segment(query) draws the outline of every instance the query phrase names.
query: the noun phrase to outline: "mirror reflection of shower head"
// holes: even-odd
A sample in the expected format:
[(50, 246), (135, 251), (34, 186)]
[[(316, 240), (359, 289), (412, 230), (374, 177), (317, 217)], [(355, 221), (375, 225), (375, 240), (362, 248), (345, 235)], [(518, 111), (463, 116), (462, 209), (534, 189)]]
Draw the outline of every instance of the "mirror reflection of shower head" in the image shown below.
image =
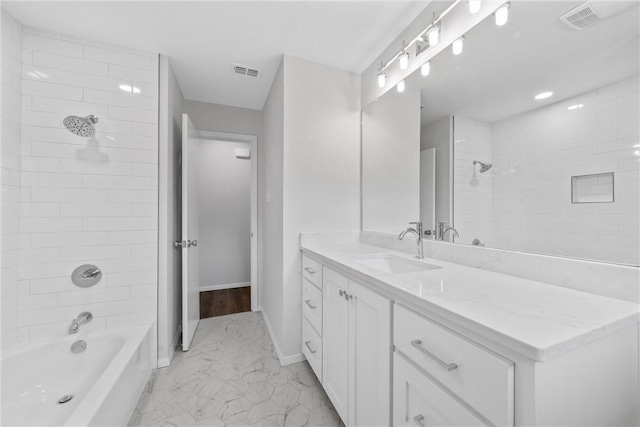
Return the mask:
[(479, 164), (480, 166), (479, 172), (481, 173), (485, 173), (486, 172), (492, 168), (492, 164), (490, 163), (485, 163), (475, 160), (473, 162), (474, 165)]
[(94, 124), (98, 123), (98, 117), (94, 115), (90, 115), (85, 117), (71, 116), (66, 117), (63, 121), (65, 128), (74, 134), (83, 137), (92, 137), (95, 133), (95, 129)]

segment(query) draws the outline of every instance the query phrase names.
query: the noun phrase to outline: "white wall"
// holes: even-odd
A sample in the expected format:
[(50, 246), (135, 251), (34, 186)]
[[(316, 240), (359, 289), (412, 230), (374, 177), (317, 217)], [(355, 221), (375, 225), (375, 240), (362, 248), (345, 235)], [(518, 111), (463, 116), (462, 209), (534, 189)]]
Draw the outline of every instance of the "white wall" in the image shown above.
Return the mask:
[[(435, 222), (445, 221), (451, 224), (452, 220), (451, 210), (452, 198), (451, 190), (452, 184), (451, 158), (452, 144), (452, 116), (447, 116), (430, 123), (425, 126), (420, 128), (420, 152), (429, 148), (436, 148), (436, 197)], [(419, 192), (414, 192), (413, 199), (418, 199)]]
[[(22, 129), (23, 165), (21, 188), (21, 240), (20, 261), (19, 340), (66, 335), (70, 320), (86, 309), (96, 316), (87, 329), (113, 328), (156, 323), (157, 290), (158, 174), (158, 56), (81, 40), (63, 35), (25, 28), (23, 38), (23, 125)], [(66, 115), (85, 116), (92, 113), (100, 117), (95, 138), (80, 138), (63, 128), (62, 121)], [(83, 263), (96, 263), (104, 272), (102, 281), (94, 288), (82, 289), (74, 286), (70, 279), (71, 272)], [(118, 88), (122, 83), (140, 88), (140, 94), (127, 94)]]
[(251, 160), (235, 158), (235, 149), (251, 149), (251, 145), (246, 143), (200, 139), (198, 176), (200, 192), (199, 199), (199, 211), (200, 223), (198, 244), (200, 265), (200, 286), (207, 288), (243, 283), (248, 285), (251, 278), (251, 231), (250, 216), (251, 200), (250, 196)]
[(20, 207), (21, 159), (21, 138), (22, 104), (21, 91), (22, 26), (4, 9), (0, 9), (2, 14), (1, 41), (1, 111), (0, 188), (1, 192), (0, 209), (0, 241), (1, 323), (0, 338), (2, 351), (16, 342), (18, 338), (18, 311), (19, 289), (18, 283)]
[(408, 222), (419, 221), (420, 217), (418, 196), (420, 187), (420, 91), (416, 86), (408, 88), (403, 94), (392, 90), (365, 108), (362, 113), (362, 230), (388, 231), (396, 233), (409, 226)]
[(460, 236), (456, 241), (458, 243), (471, 244), (474, 239), (479, 239), (483, 245), (494, 246), (492, 236), (493, 192), (492, 183), (493, 169), (483, 173), (479, 173), (480, 165), (473, 165), (473, 161), (477, 160), (486, 163), (492, 163), (492, 128), (490, 124), (457, 116), (455, 116), (453, 128), (454, 152), (454, 225)]
[[(495, 171), (493, 178), (493, 221), (495, 247), (638, 265), (640, 261), (638, 218), (640, 214), (639, 139), (639, 81), (635, 78), (493, 124), (494, 141), (492, 153)], [(571, 176), (602, 173), (615, 172), (615, 203), (571, 204)], [(583, 108), (569, 112), (567, 106), (583, 103)]]
[(160, 55), (160, 85), (159, 186), (159, 246), (158, 251), (160, 263), (158, 273), (158, 354), (159, 366), (167, 366), (170, 362), (179, 337), (182, 319), (182, 307), (181, 250), (174, 248), (173, 243), (182, 240), (181, 229), (180, 175), (181, 171), (180, 163), (182, 135), (182, 108), (184, 99), (168, 57)]
[(284, 64), (281, 62), (263, 109), (263, 142), (259, 145), (258, 170), (259, 178), (258, 199), (259, 257), (259, 281), (260, 285), (259, 304), (277, 350), (281, 354), (279, 344), (283, 339), (283, 183), (284, 147)]
[(301, 354), (301, 273), (300, 232), (346, 231), (360, 229), (359, 197), (360, 193), (360, 76), (356, 74), (289, 56), (284, 56), (284, 199), (283, 222), (284, 226), (283, 259), (283, 336), (280, 345), (285, 356)]

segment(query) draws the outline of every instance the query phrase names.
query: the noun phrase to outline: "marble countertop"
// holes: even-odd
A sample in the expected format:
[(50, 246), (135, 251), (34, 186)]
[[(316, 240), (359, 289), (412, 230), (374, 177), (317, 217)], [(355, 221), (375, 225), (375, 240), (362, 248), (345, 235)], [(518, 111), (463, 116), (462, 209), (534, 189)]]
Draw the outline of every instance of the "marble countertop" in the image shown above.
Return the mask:
[(374, 284), (387, 292), (415, 303), (481, 336), (491, 340), (533, 360), (544, 362), (622, 328), (640, 322), (639, 305), (629, 302), (447, 262), (431, 259), (423, 261), (443, 268), (412, 273), (389, 274), (360, 263), (356, 259), (364, 255), (381, 254), (391, 254), (408, 259), (414, 259), (411, 255), (389, 249), (358, 243), (303, 242), (302, 250), (337, 270), (349, 274), (356, 279)]

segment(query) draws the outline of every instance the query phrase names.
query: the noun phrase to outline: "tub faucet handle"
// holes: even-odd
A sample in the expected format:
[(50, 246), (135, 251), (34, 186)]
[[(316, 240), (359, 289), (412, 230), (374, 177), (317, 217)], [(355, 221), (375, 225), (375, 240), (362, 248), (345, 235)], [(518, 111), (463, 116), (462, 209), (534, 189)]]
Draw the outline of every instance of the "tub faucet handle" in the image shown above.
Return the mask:
[(73, 319), (69, 327), (68, 332), (70, 334), (74, 334), (78, 333), (81, 325), (91, 322), (93, 318), (92, 313), (86, 311), (79, 314), (77, 318)]

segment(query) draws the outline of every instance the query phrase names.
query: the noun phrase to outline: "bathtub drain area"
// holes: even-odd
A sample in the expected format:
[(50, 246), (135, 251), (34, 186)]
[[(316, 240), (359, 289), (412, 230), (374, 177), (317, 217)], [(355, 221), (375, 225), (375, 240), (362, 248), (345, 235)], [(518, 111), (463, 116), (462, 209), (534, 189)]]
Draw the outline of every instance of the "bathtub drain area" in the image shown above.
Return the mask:
[(69, 395), (65, 395), (58, 399), (57, 404), (60, 405), (67, 403), (73, 399), (74, 397), (74, 395), (70, 394)]

